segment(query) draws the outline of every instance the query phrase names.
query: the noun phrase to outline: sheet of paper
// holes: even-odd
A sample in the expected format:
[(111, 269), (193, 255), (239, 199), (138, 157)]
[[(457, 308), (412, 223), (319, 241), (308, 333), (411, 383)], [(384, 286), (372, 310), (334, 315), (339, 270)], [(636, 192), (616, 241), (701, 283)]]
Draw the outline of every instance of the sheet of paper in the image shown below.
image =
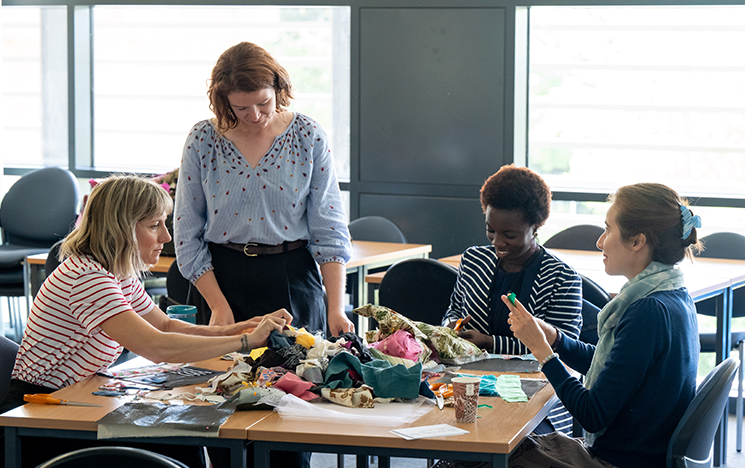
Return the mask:
[(465, 430), (445, 424), (438, 424), (440, 425), (423, 426), (392, 430), (390, 432), (405, 439), (410, 440), (434, 437), (442, 437), (465, 434), (470, 432)]

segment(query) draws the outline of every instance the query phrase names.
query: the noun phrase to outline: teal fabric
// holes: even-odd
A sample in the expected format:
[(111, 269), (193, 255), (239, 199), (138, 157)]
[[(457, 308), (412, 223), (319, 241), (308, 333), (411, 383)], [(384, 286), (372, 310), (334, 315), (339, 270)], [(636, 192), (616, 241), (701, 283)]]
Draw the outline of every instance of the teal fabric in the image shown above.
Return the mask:
[(343, 352), (335, 356), (330, 362), (326, 372), (325, 386), (331, 388), (353, 388), (355, 383), (349, 371), (353, 371), (357, 375), (361, 376), (364, 383), (372, 388), (375, 397), (390, 398), (415, 399), (419, 395), (422, 372), (422, 364), (418, 363), (410, 368), (407, 368), (403, 365), (392, 365), (388, 362), (383, 360), (374, 360), (368, 363), (362, 364), (357, 357), (349, 353)]

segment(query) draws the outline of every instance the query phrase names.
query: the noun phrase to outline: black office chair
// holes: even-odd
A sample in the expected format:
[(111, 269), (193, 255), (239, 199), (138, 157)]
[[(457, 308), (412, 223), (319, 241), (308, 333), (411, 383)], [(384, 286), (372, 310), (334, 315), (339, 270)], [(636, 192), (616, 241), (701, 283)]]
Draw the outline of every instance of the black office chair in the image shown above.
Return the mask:
[(3, 336), (0, 336), (0, 401), (2, 401), (9, 389), (12, 371), (14, 367), (15, 359), (19, 346), (18, 344)]
[(380, 285), (379, 296), (380, 305), (387, 307), (413, 320), (436, 325), (440, 325), (442, 319), (449, 306), (451, 297), (457, 277), (457, 270), (451, 266), (437, 260), (421, 259), (408, 259), (400, 261), (390, 267), (383, 278)]
[(61, 263), (58, 257), (61, 245), (64, 240), (60, 240), (53, 245), (49, 250), (45, 263), (45, 278), (49, 277), (51, 274)]
[(104, 446), (80, 449), (56, 457), (36, 467), (39, 468), (130, 468), (134, 466), (141, 468), (190, 468), (178, 460), (147, 450), (129, 447)]
[(706, 377), (699, 386), (696, 394), (674, 431), (668, 446), (666, 468), (700, 468), (712, 466), (712, 450), (715, 434), (722, 418), (734, 377), (739, 364), (738, 359), (728, 358), (714, 368)]
[(597, 241), (604, 231), (602, 227), (591, 225), (576, 225), (562, 230), (543, 242), (543, 246), (547, 248), (554, 249), (584, 250), (589, 251), (599, 251), (596, 245)]
[[(601, 287), (592, 280), (580, 274), (582, 281), (583, 300), (582, 309), (583, 324), (579, 336), (580, 341), (596, 345), (599, 338), (597, 326), (597, 316), (600, 311), (611, 299), (610, 295)], [(578, 421), (574, 418), (573, 425), (573, 435), (580, 438), (583, 434), (583, 430)]]
[(600, 286), (592, 280), (584, 275), (580, 275), (582, 282), (582, 297), (598, 308), (601, 309), (613, 298)]
[[(722, 232), (712, 234), (701, 239), (705, 249), (696, 256), (703, 258), (712, 258), (745, 260), (745, 236), (729, 232)], [(731, 330), (731, 339), (732, 349), (738, 349), (740, 368), (738, 378), (738, 389), (736, 401), (736, 449), (739, 453), (742, 449), (743, 413), (743, 372), (745, 349), (745, 330)], [(745, 288), (738, 288), (733, 291), (733, 318), (740, 317), (745, 317)], [(715, 330), (703, 330), (699, 333), (701, 348), (701, 352), (715, 352), (715, 343), (716, 335)], [(711, 298), (696, 303), (697, 314), (712, 316), (716, 316), (715, 299)]]
[(378, 216), (367, 216), (351, 221), (348, 227), (352, 239), (362, 241), (388, 242), (397, 243), (406, 243), (406, 239), (400, 228), (393, 222), (386, 218)]
[(580, 341), (591, 344), (596, 345), (598, 341), (598, 325), (597, 316), (600, 311), (596, 306), (583, 298), (582, 312), (583, 324), (579, 336)]
[(24, 297), (23, 261), (27, 256), (48, 252), (51, 246), (60, 239), (66, 236), (73, 226), (75, 220), (78, 201), (78, 185), (73, 173), (56, 167), (48, 167), (27, 173), (12, 185), (0, 204), (0, 227), (2, 231), (3, 242), (0, 246), (0, 296), (9, 297), (8, 301), (12, 324), (14, 328), (16, 340), (20, 341), (22, 333), (23, 321), (20, 310), (22, 306), (12, 307), (10, 297)]

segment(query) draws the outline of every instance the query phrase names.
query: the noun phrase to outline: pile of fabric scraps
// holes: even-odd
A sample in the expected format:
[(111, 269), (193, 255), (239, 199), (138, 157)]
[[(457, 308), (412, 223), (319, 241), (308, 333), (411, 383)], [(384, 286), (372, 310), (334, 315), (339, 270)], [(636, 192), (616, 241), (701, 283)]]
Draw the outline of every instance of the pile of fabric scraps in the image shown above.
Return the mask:
[(353, 408), (372, 408), (377, 403), (385, 403), (395, 400), (413, 400), (419, 397), (420, 392), (431, 393), (422, 378), (423, 365), (418, 361), (394, 362), (380, 358), (386, 355), (368, 347), (362, 338), (353, 333), (344, 333), (339, 337), (323, 338), (320, 334), (312, 335), (304, 330), (288, 327), (281, 333), (273, 330), (263, 353), (253, 353), (249, 356), (238, 353), (231, 354), (234, 363), (227, 372), (211, 379), (209, 388), (197, 388), (197, 399), (209, 400), (217, 396), (240, 409), (265, 409), (278, 406), (280, 401), (289, 394), (308, 402), (327, 401)]
[(488, 359), (488, 353), (465, 339), (458, 337), (457, 332), (447, 327), (437, 326), (411, 320), (404, 316), (386, 307), (369, 304), (353, 310), (360, 316), (376, 319), (380, 329), (367, 332), (365, 337), (370, 347), (389, 355), (425, 363), (431, 360), (447, 364), (456, 365)]

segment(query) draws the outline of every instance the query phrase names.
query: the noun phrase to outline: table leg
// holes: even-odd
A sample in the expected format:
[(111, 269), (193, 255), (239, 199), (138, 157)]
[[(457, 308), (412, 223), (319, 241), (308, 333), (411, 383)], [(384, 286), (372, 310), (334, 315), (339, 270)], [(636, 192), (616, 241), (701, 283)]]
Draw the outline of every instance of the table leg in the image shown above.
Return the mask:
[(5, 468), (21, 468), (21, 461), (20, 457), (21, 451), (21, 440), (18, 436), (18, 428), (12, 427), (5, 427)]
[(493, 454), (492, 465), (493, 468), (508, 468), (508, 464), (509, 454)]
[(268, 446), (261, 441), (253, 441), (254, 447), (254, 468), (269, 468), (270, 464), (270, 451)]

